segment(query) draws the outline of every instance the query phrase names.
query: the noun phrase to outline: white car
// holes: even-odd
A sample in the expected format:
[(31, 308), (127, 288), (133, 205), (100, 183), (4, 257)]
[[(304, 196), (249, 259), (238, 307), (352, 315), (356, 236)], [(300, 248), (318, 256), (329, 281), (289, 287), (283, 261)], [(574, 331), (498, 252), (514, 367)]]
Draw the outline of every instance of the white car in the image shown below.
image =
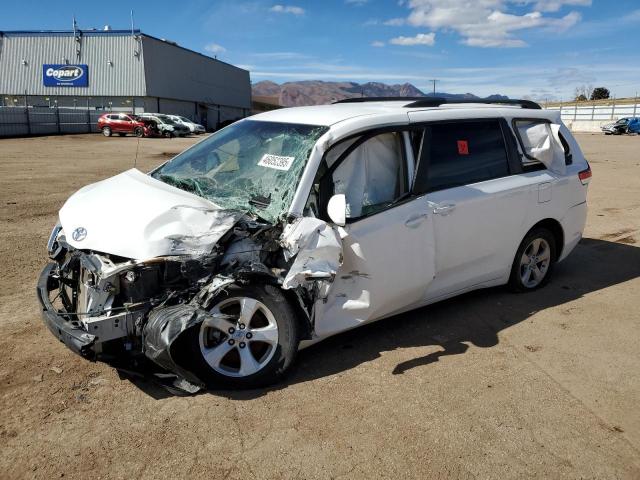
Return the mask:
[(171, 120), (184, 126), (189, 128), (190, 132), (196, 134), (202, 134), (206, 132), (206, 130), (204, 126), (196, 123), (192, 121), (185, 117), (176, 115), (167, 115)]
[(456, 103), (432, 98), (379, 101), (350, 101), (331, 105), (274, 110), (231, 124), (147, 174), (134, 169), (78, 190), (63, 206), (47, 247), (52, 261), (43, 271), (37, 288), (44, 319), (52, 333), (74, 351), (88, 358), (146, 357), (177, 376), (182, 385), (256, 387), (277, 381), (293, 363), (298, 349), (338, 333), (476, 289), (508, 284), (515, 292), (533, 291), (549, 280), (555, 263), (564, 259), (580, 241), (587, 213), (586, 199), (591, 170), (573, 136), (562, 123), (558, 112), (545, 110), (529, 101), (504, 101), (499, 104)]

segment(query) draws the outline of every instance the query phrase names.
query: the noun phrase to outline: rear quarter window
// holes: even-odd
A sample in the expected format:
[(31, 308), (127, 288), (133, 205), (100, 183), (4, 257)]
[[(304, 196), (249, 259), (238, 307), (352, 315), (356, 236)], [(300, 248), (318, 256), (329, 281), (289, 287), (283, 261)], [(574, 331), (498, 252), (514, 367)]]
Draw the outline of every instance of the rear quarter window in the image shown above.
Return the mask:
[[(537, 156), (537, 151), (544, 146), (545, 142), (549, 141), (552, 134), (549, 121), (541, 119), (513, 119), (513, 128), (518, 140), (518, 144), (522, 154), (522, 159), (523, 169), (526, 171), (542, 169), (546, 168)], [(565, 165), (570, 165), (573, 159), (569, 144), (560, 132), (558, 135), (564, 151), (565, 161)]]

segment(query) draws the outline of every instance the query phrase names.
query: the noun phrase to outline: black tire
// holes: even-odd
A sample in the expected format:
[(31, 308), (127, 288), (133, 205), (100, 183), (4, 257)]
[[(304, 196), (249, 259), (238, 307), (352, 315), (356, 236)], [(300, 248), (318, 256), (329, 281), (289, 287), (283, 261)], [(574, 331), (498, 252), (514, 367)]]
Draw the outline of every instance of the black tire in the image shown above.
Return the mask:
[(163, 134), (164, 137), (169, 138), (173, 138), (174, 136), (175, 135), (171, 132), (167, 131), (166, 130)]
[[(526, 292), (535, 290), (544, 286), (549, 280), (552, 274), (557, 258), (557, 250), (555, 238), (551, 231), (543, 227), (538, 227), (529, 231), (522, 241), (517, 251), (512, 266), (508, 286), (513, 292)], [(533, 285), (529, 285), (525, 284), (522, 277), (523, 273), (522, 259), (525, 252), (536, 239), (543, 239), (549, 247), (549, 258), (547, 266), (541, 281)]]
[(106, 137), (111, 137), (112, 135), (112, 131), (110, 127), (106, 126), (102, 128), (102, 134)]
[(144, 136), (144, 129), (141, 127), (137, 127), (136, 129), (135, 127), (134, 133), (136, 137), (140, 138)]
[[(238, 389), (253, 388), (259, 388), (270, 385), (281, 379), (292, 365), (296, 357), (299, 344), (300, 332), (299, 324), (294, 309), (278, 287), (267, 285), (249, 285), (245, 286), (232, 286), (226, 289), (213, 299), (206, 309), (213, 309), (215, 306), (238, 297), (247, 297), (261, 302), (272, 314), (278, 328), (278, 338), (273, 353), (263, 353), (272, 357), (255, 373), (247, 376), (229, 376), (216, 370), (205, 361), (200, 345), (201, 337), (201, 326), (197, 325), (183, 334), (179, 348), (178, 357), (182, 357), (179, 361), (183, 366), (193, 372), (211, 388), (234, 388)], [(216, 345), (221, 345), (229, 341), (232, 335), (223, 335)], [(236, 347), (236, 352), (239, 352), (240, 342)], [(238, 353), (233, 352), (232, 357)]]

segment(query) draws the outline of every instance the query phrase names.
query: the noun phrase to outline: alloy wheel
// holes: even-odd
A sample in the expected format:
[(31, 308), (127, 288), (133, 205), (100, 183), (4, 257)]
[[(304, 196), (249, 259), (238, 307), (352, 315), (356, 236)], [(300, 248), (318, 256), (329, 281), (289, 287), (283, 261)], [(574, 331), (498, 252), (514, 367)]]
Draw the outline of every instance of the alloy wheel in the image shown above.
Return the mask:
[(272, 358), (278, 346), (278, 327), (274, 316), (267, 306), (254, 298), (246, 297), (234, 297), (223, 300), (210, 309), (212, 316), (203, 322), (200, 328), (199, 337), (200, 351), (206, 363), (215, 371), (220, 374), (231, 377), (245, 377), (255, 374), (267, 365)]
[(525, 249), (521, 258), (519, 270), (521, 280), (523, 285), (528, 288), (535, 288), (543, 281), (548, 271), (551, 260), (551, 249), (549, 243), (543, 238), (535, 238)]

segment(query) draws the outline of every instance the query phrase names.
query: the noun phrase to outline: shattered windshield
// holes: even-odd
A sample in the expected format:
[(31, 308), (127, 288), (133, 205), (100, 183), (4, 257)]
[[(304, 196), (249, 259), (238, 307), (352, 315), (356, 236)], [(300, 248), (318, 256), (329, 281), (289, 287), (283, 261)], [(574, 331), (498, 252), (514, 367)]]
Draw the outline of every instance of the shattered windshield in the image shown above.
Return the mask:
[(327, 127), (246, 120), (229, 126), (171, 160), (152, 173), (153, 178), (203, 197), (225, 209), (248, 211), (272, 223), (288, 208), (293, 198), (298, 182), (311, 151), (318, 138), (327, 131)]

